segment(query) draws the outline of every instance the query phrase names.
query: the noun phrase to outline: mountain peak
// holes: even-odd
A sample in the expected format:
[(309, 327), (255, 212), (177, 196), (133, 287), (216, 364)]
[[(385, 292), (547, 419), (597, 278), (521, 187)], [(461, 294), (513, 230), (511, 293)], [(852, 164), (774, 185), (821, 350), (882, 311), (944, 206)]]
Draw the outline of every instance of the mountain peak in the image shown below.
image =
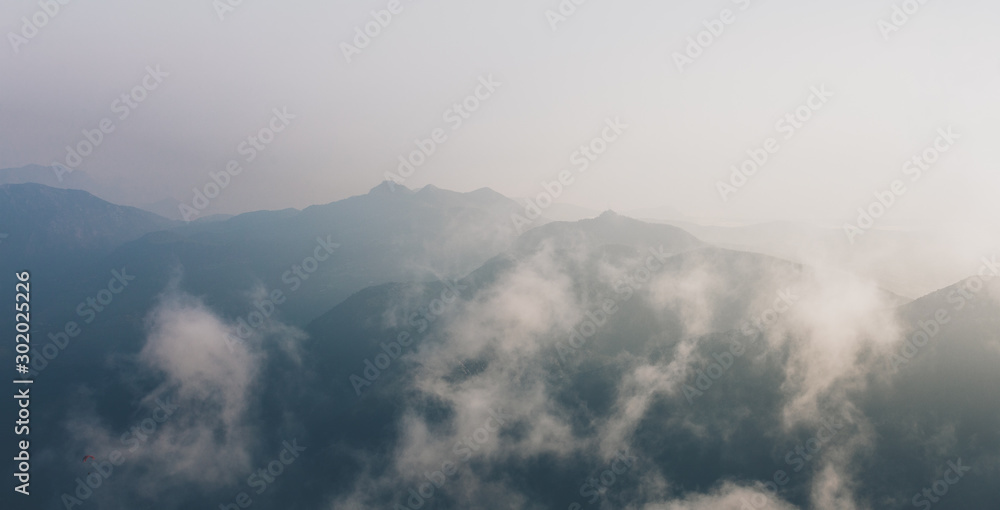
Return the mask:
[(380, 195), (396, 193), (407, 194), (411, 194), (414, 192), (402, 184), (396, 183), (390, 180), (385, 180), (377, 186), (371, 189), (368, 194), (371, 195)]
[(483, 187), (468, 193), (468, 195), (484, 201), (503, 201), (505, 202), (509, 200), (506, 196), (488, 187)]

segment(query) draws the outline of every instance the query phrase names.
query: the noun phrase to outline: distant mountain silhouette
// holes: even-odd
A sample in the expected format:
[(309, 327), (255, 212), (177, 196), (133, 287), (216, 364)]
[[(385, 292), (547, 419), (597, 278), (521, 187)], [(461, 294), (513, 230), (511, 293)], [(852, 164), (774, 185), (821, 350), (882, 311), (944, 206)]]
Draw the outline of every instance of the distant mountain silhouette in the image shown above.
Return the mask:
[(0, 232), (8, 234), (0, 249), (14, 264), (29, 264), (38, 267), (54, 264), (59, 267), (66, 265), (79, 265), (108, 254), (124, 243), (134, 240), (147, 233), (172, 227), (177, 223), (140, 209), (108, 203), (84, 191), (54, 188), (38, 184), (0, 184)]
[(119, 204), (128, 203), (128, 194), (119, 187), (112, 183), (102, 182), (94, 178), (83, 169), (75, 169), (68, 171), (65, 167), (58, 173), (55, 167), (32, 164), (23, 167), (0, 169), (0, 184), (20, 184), (33, 183), (61, 189), (72, 189), (83, 190), (104, 200)]
[[(70, 320), (80, 321), (84, 330), (38, 379), (32, 433), (40, 442), (35, 469), (48, 474), (31, 486), (54, 496), (39, 507), (61, 508), (58, 494), (73, 491), (78, 465), (63, 460), (83, 439), (65, 433), (75, 421), (79, 394), (93, 402), (93, 414), (122, 432), (139, 420), (130, 404), (157, 386), (162, 374), (138, 372), (133, 361), (147, 340), (150, 311), (170, 284), (196, 297), (229, 325), (248, 316), (266, 291), (282, 290), (287, 300), (274, 308), (273, 319), (302, 328), (308, 334), (292, 357), (284, 344), (263, 343), (259, 354), (264, 363), (246, 416), (262, 446), (251, 453), (257, 466), (274, 459), (269, 445), (293, 436), (310, 448), (295, 464), (295, 482), (271, 485), (267, 497), (287, 508), (320, 508), (359, 492), (391, 509), (411, 486), (396, 471), (406, 467), (408, 441), (453, 435), (467, 406), (503, 404), (513, 416), (490, 441), (491, 454), (475, 458), (433, 499), (434, 508), (508, 508), (507, 502), (463, 490), (470, 480), (506, 481), (537, 508), (564, 508), (607, 464), (599, 453), (604, 434), (622, 432), (619, 441), (641, 459), (640, 468), (623, 475), (602, 498), (622, 494), (639, 509), (651, 502), (643, 491), (649, 473), (670, 481), (673, 497), (714, 492), (726, 484), (767, 482), (781, 469), (789, 478), (779, 497), (807, 509), (837, 459), (856, 457), (850, 482), (857, 493), (885, 508), (908, 508), (913, 494), (939, 478), (942, 463), (959, 458), (976, 469), (940, 508), (987, 508), (995, 494), (995, 453), (1000, 447), (1000, 398), (987, 390), (1000, 384), (1000, 292), (995, 280), (988, 286), (964, 281), (911, 302), (844, 274), (827, 272), (771, 256), (712, 246), (676, 226), (646, 223), (608, 211), (595, 218), (573, 222), (545, 222), (519, 236), (510, 216), (523, 210), (516, 202), (486, 188), (463, 194), (429, 186), (416, 191), (383, 182), (367, 194), (300, 210), (258, 211), (209, 222), (176, 223), (133, 208), (113, 205), (83, 192), (30, 184), (0, 185), (0, 232), (11, 232), (0, 245), (5, 273), (11, 260), (33, 271), (33, 328), (43, 345)], [(816, 384), (806, 365), (828, 366), (832, 377), (811, 394), (824, 412), (846, 417), (813, 461), (788, 455), (819, 437), (814, 422), (787, 422), (803, 385)], [(124, 269), (136, 279), (91, 323), (83, 323), (75, 307), (107, 286), (111, 271)], [(188, 507), (232, 500), (239, 479), (232, 486), (179, 490), (173, 500)], [(899, 336), (914, 340), (921, 331), (935, 332), (912, 356), (900, 345), (884, 346)], [(138, 497), (119, 504), (139, 508), (147, 502)], [(218, 362), (196, 360), (199, 371)], [(727, 359), (736, 345), (746, 352)], [(932, 325), (943, 312), (949, 321)]]

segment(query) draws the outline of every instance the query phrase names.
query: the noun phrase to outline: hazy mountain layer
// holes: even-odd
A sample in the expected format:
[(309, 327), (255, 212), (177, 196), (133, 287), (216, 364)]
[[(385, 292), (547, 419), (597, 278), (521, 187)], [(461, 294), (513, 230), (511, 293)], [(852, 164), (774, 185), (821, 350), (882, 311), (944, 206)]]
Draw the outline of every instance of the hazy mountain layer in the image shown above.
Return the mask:
[[(33, 419), (34, 459), (42, 509), (84, 505), (105, 508), (226, 507), (250, 499), (261, 508), (492, 508), (779, 509), (906, 508), (932, 503), (934, 508), (988, 508), (995, 494), (1000, 446), (1000, 400), (981, 390), (997, 386), (1000, 341), (995, 258), (974, 278), (908, 303), (867, 280), (760, 255), (713, 247), (674, 226), (649, 224), (609, 213), (588, 221), (547, 223), (516, 237), (510, 215), (517, 205), (486, 189), (464, 195), (427, 187), (419, 192), (382, 186), (363, 196), (309, 209), (251, 213), (218, 222), (172, 226), (121, 244), (70, 280), (41, 279), (57, 262), (32, 264), (38, 283)], [(74, 220), (126, 213), (130, 210), (48, 187), (8, 187), (4, 207), (57, 191), (79, 199)], [(95, 487), (85, 486), (92, 470), (78, 459), (91, 454), (104, 471), (111, 459), (124, 460)], [(52, 229), (54, 243), (79, 233), (81, 252), (96, 245), (102, 231)], [(102, 288), (123, 288), (103, 304)], [(948, 497), (933, 502), (935, 488), (948, 488)], [(69, 337), (68, 320), (83, 331)], [(280, 474), (266, 471), (278, 458)]]

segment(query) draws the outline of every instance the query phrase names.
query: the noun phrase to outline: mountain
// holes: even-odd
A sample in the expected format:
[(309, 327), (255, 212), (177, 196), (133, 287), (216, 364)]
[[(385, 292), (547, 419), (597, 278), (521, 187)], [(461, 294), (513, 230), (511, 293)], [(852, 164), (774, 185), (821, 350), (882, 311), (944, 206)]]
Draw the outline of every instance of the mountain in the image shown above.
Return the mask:
[(520, 252), (537, 250), (542, 244), (548, 243), (560, 249), (571, 249), (576, 245), (629, 245), (642, 249), (669, 245), (674, 251), (684, 251), (706, 245), (694, 236), (679, 228), (666, 225), (659, 225), (647, 223), (624, 216), (609, 210), (593, 219), (585, 219), (573, 222), (558, 222), (546, 224), (530, 230), (518, 239), (515, 249)]
[[(310, 442), (332, 445), (329, 459), (309, 464), (309, 473), (336, 481), (324, 497), (343, 504), (406, 505), (411, 492), (446, 460), (459, 465), (459, 472), (429, 498), (437, 508), (506, 508), (512, 497), (546, 509), (601, 500), (610, 507), (658, 508), (657, 500), (718, 500), (704, 508), (740, 508), (742, 498), (768, 497), (774, 508), (909, 508), (914, 495), (938, 479), (950, 460), (973, 470), (940, 508), (978, 508), (993, 496), (1000, 442), (1000, 398), (968, 397), (999, 382), (995, 367), (1000, 355), (1000, 286), (979, 292), (960, 318), (955, 308), (965, 282), (910, 303), (861, 279), (804, 267), (767, 256), (709, 247), (685, 233), (606, 213), (595, 220), (549, 224), (526, 233), (513, 248), (457, 282), (379, 285), (354, 295), (309, 325), (301, 378), (283, 377), (283, 386), (308, 388), (291, 408), (308, 409)], [(908, 368), (893, 367), (893, 356), (946, 305), (954, 318)], [(508, 421), (496, 434), (472, 439), (488, 409), (502, 409)], [(623, 448), (638, 467), (599, 477)], [(670, 481), (666, 490), (649, 492), (650, 479)], [(501, 484), (505, 498), (485, 498)], [(319, 502), (301, 494), (303, 508)], [(465, 459), (462, 444), (478, 449)]]
[(518, 209), (516, 203), (491, 190), (483, 189), (467, 193), (452, 192), (429, 186), (415, 192), (399, 185), (382, 184), (366, 194), (323, 205), (311, 206), (303, 210), (265, 211), (243, 214), (222, 221), (195, 222), (121, 246), (109, 259), (112, 266), (127, 265), (148, 276), (153, 288), (166, 286), (177, 268), (183, 270), (183, 287), (194, 294), (207, 296), (228, 314), (243, 315), (253, 306), (248, 296), (258, 290), (281, 291), (289, 300), (281, 308), (282, 317), (294, 324), (305, 323), (353, 293), (372, 285), (395, 281), (429, 281), (463, 275), (510, 247), (518, 234), (509, 216)]
[(22, 184), (33, 183), (61, 189), (72, 189), (85, 191), (103, 200), (118, 204), (129, 204), (171, 220), (182, 220), (181, 215), (178, 210), (178, 201), (171, 198), (165, 198), (152, 203), (145, 203), (135, 200), (130, 194), (113, 182), (93, 178), (84, 170), (79, 168), (69, 171), (67, 167), (54, 166), (45, 166), (34, 164), (16, 168), (0, 169), (0, 184)]
[[(591, 219), (596, 217), (601, 213), (598, 211), (568, 203), (557, 202), (552, 204), (542, 212), (542, 216), (550, 220), (557, 221), (576, 221), (584, 219)], [(518, 202), (525, 206), (534, 203), (531, 199), (518, 199)]]
[[(2, 245), (33, 247), (22, 266), (3, 271), (13, 289), (13, 270), (27, 269), (32, 272), (32, 330), (38, 337), (32, 352), (34, 394), (46, 395), (48, 401), (31, 409), (38, 421), (31, 436), (49, 445), (54, 459), (89, 436), (77, 430), (91, 411), (83, 404), (96, 398), (104, 423), (119, 427), (133, 419), (134, 391), (160, 382), (165, 373), (156, 367), (140, 370), (158, 312), (179, 295), (208, 309), (219, 329), (196, 334), (194, 344), (187, 344), (174, 362), (186, 363), (201, 359), (215, 366), (203, 375), (242, 359), (226, 352), (203, 358), (194, 352), (242, 332), (237, 326), (250, 324), (253, 335), (294, 334), (295, 326), (308, 322), (352, 294), (372, 285), (395, 281), (428, 281), (465, 274), (509, 248), (518, 236), (510, 214), (519, 211), (517, 204), (486, 188), (461, 194), (428, 186), (417, 191), (382, 184), (368, 194), (302, 210), (256, 211), (216, 222), (173, 223), (145, 212), (106, 203), (81, 191), (59, 190), (37, 185), (9, 185), (3, 198), (5, 227), (13, 233)], [(37, 482), (42, 493), (53, 496), (43, 504), (62, 508), (63, 476)], [(73, 478), (75, 464), (56, 464), (46, 468)], [(282, 357), (280, 350), (256, 353), (275, 367)], [(129, 218), (153, 218), (154, 228), (136, 228)], [(103, 505), (126, 505), (107, 490)], [(105, 455), (116, 445), (89, 445), (89, 449)], [(184, 319), (178, 326), (197, 328), (205, 321)], [(263, 311), (268, 319), (266, 327), (254, 322)], [(41, 257), (40, 248), (52, 245), (51, 257)], [(90, 249), (96, 256), (74, 262)], [(0, 318), (0, 325), (8, 323), (13, 314)], [(96, 219), (106, 232), (90, 225)], [(75, 335), (61, 340), (65, 330)], [(226, 375), (219, 384), (234, 380)]]
[(641, 209), (627, 211), (627, 215), (640, 219), (654, 221), (658, 220), (671, 221), (682, 221), (686, 216), (675, 208), (667, 206), (661, 206), (661, 207)]
[[(1, 226), (11, 234), (0, 245), (11, 257), (3, 260), (8, 274), (25, 269), (33, 271), (33, 286), (39, 291), (41, 308), (33, 317), (37, 328), (58, 332), (70, 321), (95, 320), (90, 311), (98, 311), (96, 322), (85, 329), (90, 343), (59, 363), (87, 364), (99, 362), (105, 352), (137, 352), (142, 347), (143, 318), (170, 288), (199, 297), (235, 326), (253, 319), (251, 315), (263, 306), (270, 318), (295, 326), (305, 324), (350, 295), (369, 286), (396, 281), (428, 281), (464, 275), (511, 246), (517, 234), (510, 216), (517, 204), (488, 189), (459, 193), (427, 187), (418, 191), (381, 186), (364, 195), (301, 210), (258, 211), (216, 221), (172, 222), (137, 209), (112, 205), (80, 191), (55, 189), (28, 184), (6, 186), (0, 198)], [(114, 306), (91, 308), (85, 303), (106, 287), (114, 272), (131, 275), (126, 299), (114, 299)]]
[[(860, 409), (872, 419), (874, 441), (869, 455), (872, 460), (857, 477), (865, 482), (867, 492), (884, 495), (882, 500), (897, 507), (922, 506), (933, 501), (925, 495), (916, 499), (914, 494), (942, 477), (942, 465), (946, 468), (957, 461), (970, 469), (935, 508), (987, 508), (985, 503), (998, 495), (995, 481), (1000, 478), (1000, 465), (996, 453), (1000, 448), (1000, 395), (987, 389), (1000, 386), (1000, 315), (1000, 275), (995, 274), (997, 261), (993, 257), (989, 280), (974, 276), (906, 304), (899, 309), (903, 340), (890, 346), (889, 354), (872, 368), (869, 392), (855, 396)], [(913, 488), (893, 494), (885, 488), (893, 487)]]
[[(501, 255), (456, 283), (387, 284), (360, 292), (307, 326), (306, 374), (312, 374), (296, 386), (310, 388), (296, 407), (308, 409), (315, 423), (340, 423), (336, 428), (315, 426), (310, 432), (310, 441), (375, 452), (389, 445), (408, 446), (407, 423), (426, 423), (437, 443), (439, 434), (446, 437), (469, 405), (497, 405), (512, 413), (516, 420), (497, 451), (511, 451), (488, 461), (486, 472), (470, 465), (468, 475), (527, 480), (517, 488), (533, 503), (548, 508), (564, 506), (563, 498), (578, 496), (579, 486), (603, 460), (594, 457), (600, 422), (614, 419), (617, 388), (629, 380), (630, 372), (645, 362), (672, 364), (694, 345), (737, 332), (781, 296), (782, 288), (804, 284), (811, 279), (802, 267), (769, 257), (709, 247), (678, 228), (648, 224), (608, 212), (595, 219), (569, 223), (551, 223), (525, 233), (509, 253)], [(386, 498), (374, 497), (366, 502), (390, 507), (407, 488), (362, 473), (400, 470), (397, 451), (376, 457), (354, 454), (336, 457), (341, 490), (337, 497), (348, 499), (353, 484), (380, 487)], [(538, 428), (554, 419), (567, 427), (552, 449), (571, 444), (566, 461), (557, 463), (545, 446), (530, 452)], [(467, 507), (463, 489), (436, 503), (443, 508)], [(710, 473), (688, 473), (685, 483), (710, 485)], [(660, 446), (641, 449), (649, 456), (670, 451)], [(480, 394), (487, 401), (476, 404), (461, 396)], [(484, 508), (503, 508), (500, 502), (479, 504)], [(310, 470), (327, 471), (331, 468), (314, 464)], [(754, 425), (754, 430), (768, 427), (766, 420)], [(447, 460), (447, 448), (438, 454)]]
[[(995, 497), (1000, 443), (1000, 400), (982, 391), (998, 384), (1000, 280), (966, 280), (910, 302), (869, 281), (841, 272), (711, 245), (675, 226), (641, 222), (609, 211), (589, 220), (544, 223), (518, 236), (510, 216), (519, 205), (488, 189), (462, 194), (428, 186), (418, 191), (384, 183), (365, 195), (307, 209), (252, 212), (221, 221), (177, 225), (125, 242), (71, 278), (38, 286), (31, 319), (46, 366), (32, 387), (32, 437), (42, 446), (32, 452), (40, 508), (63, 508), (88, 471), (79, 464), (81, 452), (103, 462), (115, 450), (127, 457), (85, 502), (103, 508), (225, 506), (246, 492), (260, 508), (628, 508), (738, 509), (764, 501), (772, 508), (906, 508), (954, 462), (970, 468), (935, 508), (982, 508)], [(113, 269), (135, 276), (89, 323), (74, 310), (106, 287)], [(258, 493), (252, 481), (294, 443), (303, 447)], [(70, 319), (84, 331), (52, 352), (46, 349)], [(149, 431), (140, 427), (163, 401), (175, 413)], [(232, 327), (250, 323), (251, 334), (235, 340)], [(274, 290), (284, 293), (284, 302), (267, 304)]]
[(0, 184), (0, 232), (8, 234), (0, 248), (8, 261), (15, 265), (42, 267), (52, 265), (56, 267), (83, 265), (109, 253), (122, 244), (136, 239), (147, 233), (173, 227), (176, 223), (142, 210), (108, 203), (84, 191), (54, 188), (38, 184)]
[(25, 184), (30, 183), (41, 184), (51, 187), (66, 189), (77, 189), (92, 192), (99, 187), (98, 183), (83, 170), (63, 171), (55, 167), (32, 164), (16, 168), (0, 169), (0, 184)]
[(996, 231), (961, 225), (944, 224), (937, 227), (903, 229), (873, 228), (851, 241), (841, 228), (786, 221), (734, 226), (705, 225), (683, 220), (658, 221), (687, 230), (706, 242), (736, 250), (757, 252), (810, 265), (823, 265), (877, 280), (884, 287), (909, 298), (922, 296), (957, 280), (978, 263), (979, 254), (994, 250), (1000, 241)]
[[(178, 208), (179, 201), (167, 198), (148, 204), (142, 204), (141, 208), (167, 218), (174, 220), (184, 220)], [(204, 218), (199, 218), (200, 220)]]
[(0, 169), (0, 184), (24, 184), (33, 183), (61, 189), (75, 189), (85, 191), (102, 199), (114, 203), (125, 203), (129, 202), (129, 195), (118, 186), (113, 183), (100, 181), (92, 177), (85, 171), (81, 169), (74, 169), (70, 172), (66, 167), (46, 166), (32, 164), (16, 168)]

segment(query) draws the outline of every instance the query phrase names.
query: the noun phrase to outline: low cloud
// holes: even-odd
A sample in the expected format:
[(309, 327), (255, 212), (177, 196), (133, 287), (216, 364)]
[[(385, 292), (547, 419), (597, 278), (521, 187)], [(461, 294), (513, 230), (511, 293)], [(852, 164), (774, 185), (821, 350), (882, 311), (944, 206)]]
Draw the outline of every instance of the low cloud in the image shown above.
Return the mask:
[[(304, 334), (274, 320), (245, 341), (226, 343), (234, 327), (218, 316), (199, 299), (178, 290), (175, 282), (161, 297), (146, 319), (147, 341), (135, 359), (135, 370), (144, 377), (154, 377), (160, 382), (138, 402), (129, 428), (112, 426), (99, 419), (88, 394), (82, 394), (82, 414), (68, 425), (70, 432), (101, 460), (117, 450), (125, 460), (110, 477), (115, 488), (94, 490), (97, 500), (122, 501), (124, 490), (143, 500), (169, 496), (166, 491), (181, 484), (192, 484), (208, 490), (234, 483), (252, 469), (253, 451), (260, 445), (250, 414), (256, 401), (260, 374), (266, 357), (265, 344), (270, 344), (287, 353), (293, 353)], [(164, 414), (162, 408), (168, 409), (167, 417), (161, 420)]]
[(642, 510), (744, 510), (749, 503), (749, 508), (765, 508), (769, 510), (800, 510), (799, 508), (774, 497), (764, 489), (738, 485), (728, 481), (716, 489), (706, 494), (694, 493), (672, 501), (648, 504), (642, 507)]

